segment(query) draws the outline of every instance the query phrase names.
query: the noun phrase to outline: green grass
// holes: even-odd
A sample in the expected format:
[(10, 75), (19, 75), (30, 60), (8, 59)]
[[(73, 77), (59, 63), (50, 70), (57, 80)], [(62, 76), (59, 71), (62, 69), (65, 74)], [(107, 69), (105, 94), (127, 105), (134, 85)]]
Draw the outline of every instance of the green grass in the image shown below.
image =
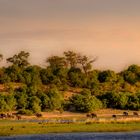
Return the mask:
[(140, 131), (140, 123), (136, 122), (126, 123), (98, 123), (86, 124), (82, 123), (78, 124), (48, 124), (44, 123), (38, 124), (40, 123), (24, 122), (6, 121), (0, 121), (0, 136), (18, 135), (31, 134), (39, 134), (56, 133), (62, 133), (79, 132), (114, 132), (131, 131)]

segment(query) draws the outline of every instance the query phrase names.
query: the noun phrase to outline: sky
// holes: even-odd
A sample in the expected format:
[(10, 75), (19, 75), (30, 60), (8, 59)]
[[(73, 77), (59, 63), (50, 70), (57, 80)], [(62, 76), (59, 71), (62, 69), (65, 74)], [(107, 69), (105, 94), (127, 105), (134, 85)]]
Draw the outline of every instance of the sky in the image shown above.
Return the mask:
[(97, 61), (93, 64), (95, 68), (102, 69), (111, 69), (117, 71), (127, 68), (128, 65), (133, 64), (140, 64), (140, 0), (0, 0), (0, 53), (4, 54), (4, 58), (9, 57), (22, 50), (30, 52), (30, 62), (39, 65), (44, 66), (46, 58), (53, 55), (61, 55), (65, 51), (71, 50), (88, 56), (91, 58), (98, 57)]

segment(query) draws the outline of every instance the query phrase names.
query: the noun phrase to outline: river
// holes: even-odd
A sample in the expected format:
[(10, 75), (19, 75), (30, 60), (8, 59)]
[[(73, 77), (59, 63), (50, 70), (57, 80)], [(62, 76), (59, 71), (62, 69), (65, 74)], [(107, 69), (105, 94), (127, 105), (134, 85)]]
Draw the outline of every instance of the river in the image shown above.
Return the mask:
[(140, 132), (118, 132), (114, 133), (75, 133), (59, 134), (52, 134), (36, 135), (31, 135), (17, 136), (1, 137), (0, 136), (0, 140), (140, 140)]

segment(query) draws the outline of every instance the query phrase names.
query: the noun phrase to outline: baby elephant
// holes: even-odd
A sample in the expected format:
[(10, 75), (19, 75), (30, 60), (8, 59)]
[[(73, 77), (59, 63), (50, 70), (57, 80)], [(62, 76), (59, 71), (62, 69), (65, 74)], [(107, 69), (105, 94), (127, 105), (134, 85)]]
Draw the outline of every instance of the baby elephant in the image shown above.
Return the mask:
[(123, 112), (124, 117), (125, 116), (128, 116), (128, 112)]
[(135, 116), (139, 116), (138, 112), (133, 112), (134, 117)]
[(87, 117), (92, 118), (96, 118), (97, 116), (98, 115), (94, 113), (90, 113), (86, 115)]
[(113, 119), (114, 118), (118, 117), (116, 115), (112, 115)]
[(93, 113), (91, 113), (91, 118), (96, 118), (97, 116), (97, 114)]

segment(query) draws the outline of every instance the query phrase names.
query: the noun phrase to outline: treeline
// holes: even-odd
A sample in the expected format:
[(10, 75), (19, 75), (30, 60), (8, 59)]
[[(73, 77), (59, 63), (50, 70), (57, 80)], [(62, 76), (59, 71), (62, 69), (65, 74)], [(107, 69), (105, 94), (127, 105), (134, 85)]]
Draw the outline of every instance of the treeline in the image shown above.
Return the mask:
[[(46, 66), (45, 68), (35, 65), (30, 65), (29, 59), (30, 53), (22, 51), (17, 54), (11, 57), (6, 59), (10, 66), (0, 68), (0, 84), (1, 84), (7, 87), (3, 90), (1, 88), (0, 97), (0, 111), (17, 111), (22, 114), (31, 114), (43, 111), (47, 111), (58, 110), (62, 113), (64, 110), (85, 112), (90, 112), (97, 109), (104, 108), (127, 109), (136, 110), (140, 110), (140, 66), (134, 65), (129, 66), (128, 69), (122, 71), (117, 73), (111, 70), (106, 70), (102, 71), (93, 69), (92, 66), (96, 59), (97, 58), (91, 59), (88, 56), (79, 54), (72, 51), (63, 52), (63, 56), (51, 56), (46, 59)], [(65, 91), (69, 91), (73, 89), (82, 89), (78, 92), (69, 97), (69, 99), (65, 99)], [(14, 87), (12, 83), (20, 83), (20, 86)], [(3, 55), (0, 55), (0, 60), (3, 61)]]

